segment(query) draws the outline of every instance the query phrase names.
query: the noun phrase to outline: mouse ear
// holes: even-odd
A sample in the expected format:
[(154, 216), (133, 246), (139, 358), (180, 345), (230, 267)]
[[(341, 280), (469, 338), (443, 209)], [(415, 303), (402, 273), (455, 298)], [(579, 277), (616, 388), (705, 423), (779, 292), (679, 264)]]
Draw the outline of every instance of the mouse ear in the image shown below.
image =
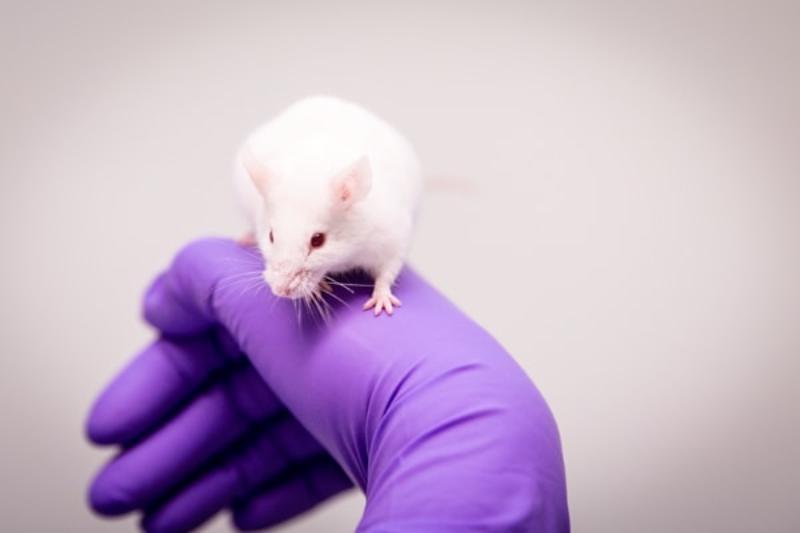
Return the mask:
[(333, 177), (332, 188), (334, 199), (337, 203), (345, 208), (363, 199), (367, 195), (370, 190), (372, 181), (372, 175), (371, 166), (367, 157), (363, 156)]
[(241, 152), (241, 161), (246, 171), (260, 193), (266, 197), (268, 187), (272, 180), (271, 173), (268, 168), (257, 159), (249, 147), (245, 146)]

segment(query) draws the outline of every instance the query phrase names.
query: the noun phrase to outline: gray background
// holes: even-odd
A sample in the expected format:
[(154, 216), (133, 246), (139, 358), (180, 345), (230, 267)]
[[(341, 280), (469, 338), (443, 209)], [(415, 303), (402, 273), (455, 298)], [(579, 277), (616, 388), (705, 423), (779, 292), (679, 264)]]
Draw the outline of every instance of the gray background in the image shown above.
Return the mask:
[[(82, 437), (82, 422), (95, 393), (152, 334), (138, 320), (138, 302), (142, 288), (184, 242), (208, 234), (236, 235), (243, 229), (232, 198), (228, 170), (233, 150), (245, 132), (295, 99), (318, 91), (357, 100), (392, 121), (414, 141), (429, 174), (456, 181), (456, 188), (428, 193), (411, 258), (413, 265), (495, 335), (518, 358), (549, 400), (562, 432), (574, 530), (595, 532), (796, 531), (800, 529), (798, 431), (800, 328), (800, 145), (800, 12), (796, 2), (422, 3), (344, 5), (339, 3), (127, 2), (5, 2), (0, 13), (0, 239), (0, 407), (2, 418), (0, 529), (11, 531), (130, 531), (136, 521), (101, 522), (84, 507), (85, 486), (110, 451), (91, 448)], [(347, 531), (357, 522), (364, 500), (352, 493), (285, 527), (283, 531)], [(215, 532), (230, 528), (224, 516), (208, 527)]]

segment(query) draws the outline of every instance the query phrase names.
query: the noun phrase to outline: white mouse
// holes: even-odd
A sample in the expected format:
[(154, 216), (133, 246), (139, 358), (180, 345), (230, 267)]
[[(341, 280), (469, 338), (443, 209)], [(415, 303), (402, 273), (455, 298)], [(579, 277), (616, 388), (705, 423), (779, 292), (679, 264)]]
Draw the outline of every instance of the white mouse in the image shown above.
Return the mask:
[(420, 165), (411, 144), (390, 125), (358, 105), (332, 97), (318, 96), (300, 100), (257, 129), (246, 139), (237, 155), (235, 167), (236, 190), (250, 227), (252, 239), (259, 247), (267, 265), (263, 277), (275, 295), (295, 299), (318, 299), (331, 275), (361, 268), (374, 278), (374, 289), (363, 309), (373, 309), (376, 316), (384, 310), (390, 315), (401, 302), (392, 294), (392, 286), (402, 267), (412, 233), (422, 186)]

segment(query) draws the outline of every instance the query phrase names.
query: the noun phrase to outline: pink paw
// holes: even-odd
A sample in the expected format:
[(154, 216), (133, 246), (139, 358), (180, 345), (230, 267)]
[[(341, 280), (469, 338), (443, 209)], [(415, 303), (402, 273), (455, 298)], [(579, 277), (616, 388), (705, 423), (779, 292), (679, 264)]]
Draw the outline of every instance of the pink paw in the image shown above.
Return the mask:
[(388, 315), (392, 315), (395, 307), (401, 306), (401, 301), (392, 294), (389, 288), (381, 290), (376, 288), (371, 296), (364, 305), (362, 309), (366, 310), (374, 308), (374, 315), (378, 316), (384, 309)]

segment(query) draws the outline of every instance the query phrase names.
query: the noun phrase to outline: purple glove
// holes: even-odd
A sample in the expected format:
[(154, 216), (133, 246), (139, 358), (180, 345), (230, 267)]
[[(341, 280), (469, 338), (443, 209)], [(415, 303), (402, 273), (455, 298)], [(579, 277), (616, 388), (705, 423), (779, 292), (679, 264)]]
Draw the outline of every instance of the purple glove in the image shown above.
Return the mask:
[(146, 530), (177, 531), (193, 528), (227, 506), (232, 508), (235, 525), (243, 530), (268, 527), (299, 514), (355, 483), (366, 495), (366, 508), (359, 526), (360, 531), (569, 531), (563, 462), (556, 425), (547, 405), (522, 370), (486, 332), (477, 326), (412, 271), (406, 269), (397, 282), (397, 295), (405, 304), (392, 318), (360, 311), (369, 288), (338, 289), (328, 325), (307, 315), (299, 322), (292, 302), (275, 298), (257, 283), (263, 266), (260, 257), (230, 241), (211, 239), (190, 244), (176, 257), (171, 268), (154, 282), (145, 299), (144, 317), (164, 334), (129, 365), (97, 400), (88, 422), (88, 436), (98, 444), (121, 444), (124, 450), (98, 473), (89, 493), (92, 507), (104, 516), (143, 510)]

